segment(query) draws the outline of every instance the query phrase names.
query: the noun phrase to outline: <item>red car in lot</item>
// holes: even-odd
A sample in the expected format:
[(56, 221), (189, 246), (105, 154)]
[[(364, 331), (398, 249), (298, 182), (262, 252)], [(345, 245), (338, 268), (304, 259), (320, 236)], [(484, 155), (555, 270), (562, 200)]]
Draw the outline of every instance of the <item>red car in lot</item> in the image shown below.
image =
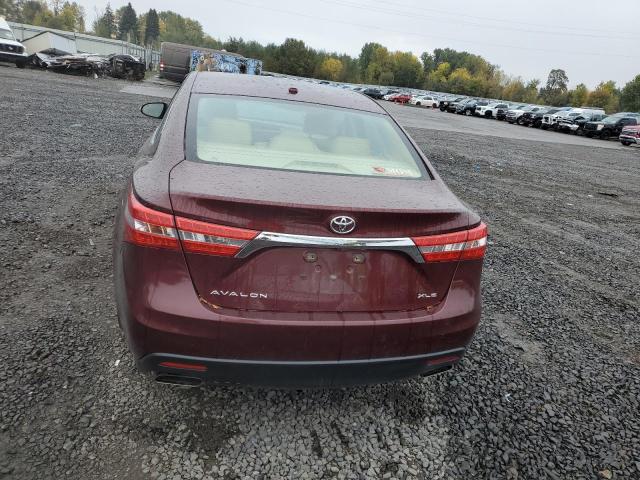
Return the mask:
[(408, 103), (411, 99), (411, 95), (407, 94), (400, 94), (396, 96), (393, 99), (394, 102), (404, 104)]
[(628, 125), (623, 128), (619, 137), (620, 142), (625, 146), (629, 146), (633, 144), (640, 144), (640, 125)]
[(115, 286), (119, 320), (138, 366), (162, 382), (194, 386), (206, 381), (283, 386), (327, 386), (380, 382), (446, 370), (460, 360), (480, 320), (480, 280), (487, 235), (486, 226), (446, 186), (414, 142), (378, 103), (358, 93), (271, 77), (257, 77), (220, 73), (191, 73), (168, 106), (163, 103), (145, 104), (141, 112), (163, 121), (143, 147), (131, 178), (122, 195), (115, 227), (114, 254)]

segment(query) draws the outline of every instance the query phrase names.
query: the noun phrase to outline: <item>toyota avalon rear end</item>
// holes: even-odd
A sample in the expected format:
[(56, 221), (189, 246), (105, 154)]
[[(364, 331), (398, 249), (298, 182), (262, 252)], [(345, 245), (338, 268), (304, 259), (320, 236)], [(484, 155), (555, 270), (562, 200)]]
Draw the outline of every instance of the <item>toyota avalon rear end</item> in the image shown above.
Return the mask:
[[(203, 381), (285, 386), (328, 386), (380, 382), (445, 370), (460, 361), (480, 319), (480, 279), (487, 235), (486, 225), (449, 191), (415, 144), (378, 103), (347, 90), (332, 89), (280, 79), (203, 73), (189, 75), (174, 99), (162, 125), (147, 144), (122, 199), (115, 232), (114, 259), (119, 320), (140, 368), (169, 383), (198, 384)], [(164, 106), (145, 106), (147, 114), (157, 107), (158, 118), (164, 115)]]

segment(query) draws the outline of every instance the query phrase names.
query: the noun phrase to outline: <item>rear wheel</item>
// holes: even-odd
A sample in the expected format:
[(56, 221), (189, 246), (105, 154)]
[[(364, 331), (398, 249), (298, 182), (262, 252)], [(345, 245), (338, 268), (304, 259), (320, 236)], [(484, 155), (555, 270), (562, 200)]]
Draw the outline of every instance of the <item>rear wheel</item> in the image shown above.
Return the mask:
[(625, 146), (630, 146), (631, 144), (631, 142), (627, 141), (621, 141), (622, 145)]

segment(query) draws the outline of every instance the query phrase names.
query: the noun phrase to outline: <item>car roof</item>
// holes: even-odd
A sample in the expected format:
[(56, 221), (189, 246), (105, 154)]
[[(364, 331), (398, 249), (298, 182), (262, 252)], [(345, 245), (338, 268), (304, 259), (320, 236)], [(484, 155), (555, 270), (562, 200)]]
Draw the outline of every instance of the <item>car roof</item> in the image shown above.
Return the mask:
[[(197, 72), (191, 89), (191, 93), (249, 96), (304, 102), (354, 109), (383, 114), (388, 114), (380, 105), (366, 96), (349, 90), (337, 88), (330, 86), (305, 82), (297, 79), (215, 72)], [(291, 87), (297, 88), (297, 94), (288, 93)]]

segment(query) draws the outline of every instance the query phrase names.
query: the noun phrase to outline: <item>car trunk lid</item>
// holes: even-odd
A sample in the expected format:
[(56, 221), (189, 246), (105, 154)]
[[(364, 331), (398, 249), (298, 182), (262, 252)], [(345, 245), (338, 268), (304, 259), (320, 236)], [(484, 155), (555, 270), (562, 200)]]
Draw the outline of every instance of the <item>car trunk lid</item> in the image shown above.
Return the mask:
[[(410, 237), (437, 234), (466, 229), (478, 221), (439, 180), (412, 180), (319, 174), (219, 165), (184, 161), (171, 172), (170, 189), (172, 206), (176, 217), (239, 229), (232, 256), (213, 255), (192, 250), (182, 241), (194, 286), (203, 301), (212, 308), (290, 312), (404, 311), (432, 307), (444, 299), (458, 262), (422, 262)], [(355, 231), (347, 235), (336, 234), (329, 229), (331, 218), (347, 215), (356, 221)]]

